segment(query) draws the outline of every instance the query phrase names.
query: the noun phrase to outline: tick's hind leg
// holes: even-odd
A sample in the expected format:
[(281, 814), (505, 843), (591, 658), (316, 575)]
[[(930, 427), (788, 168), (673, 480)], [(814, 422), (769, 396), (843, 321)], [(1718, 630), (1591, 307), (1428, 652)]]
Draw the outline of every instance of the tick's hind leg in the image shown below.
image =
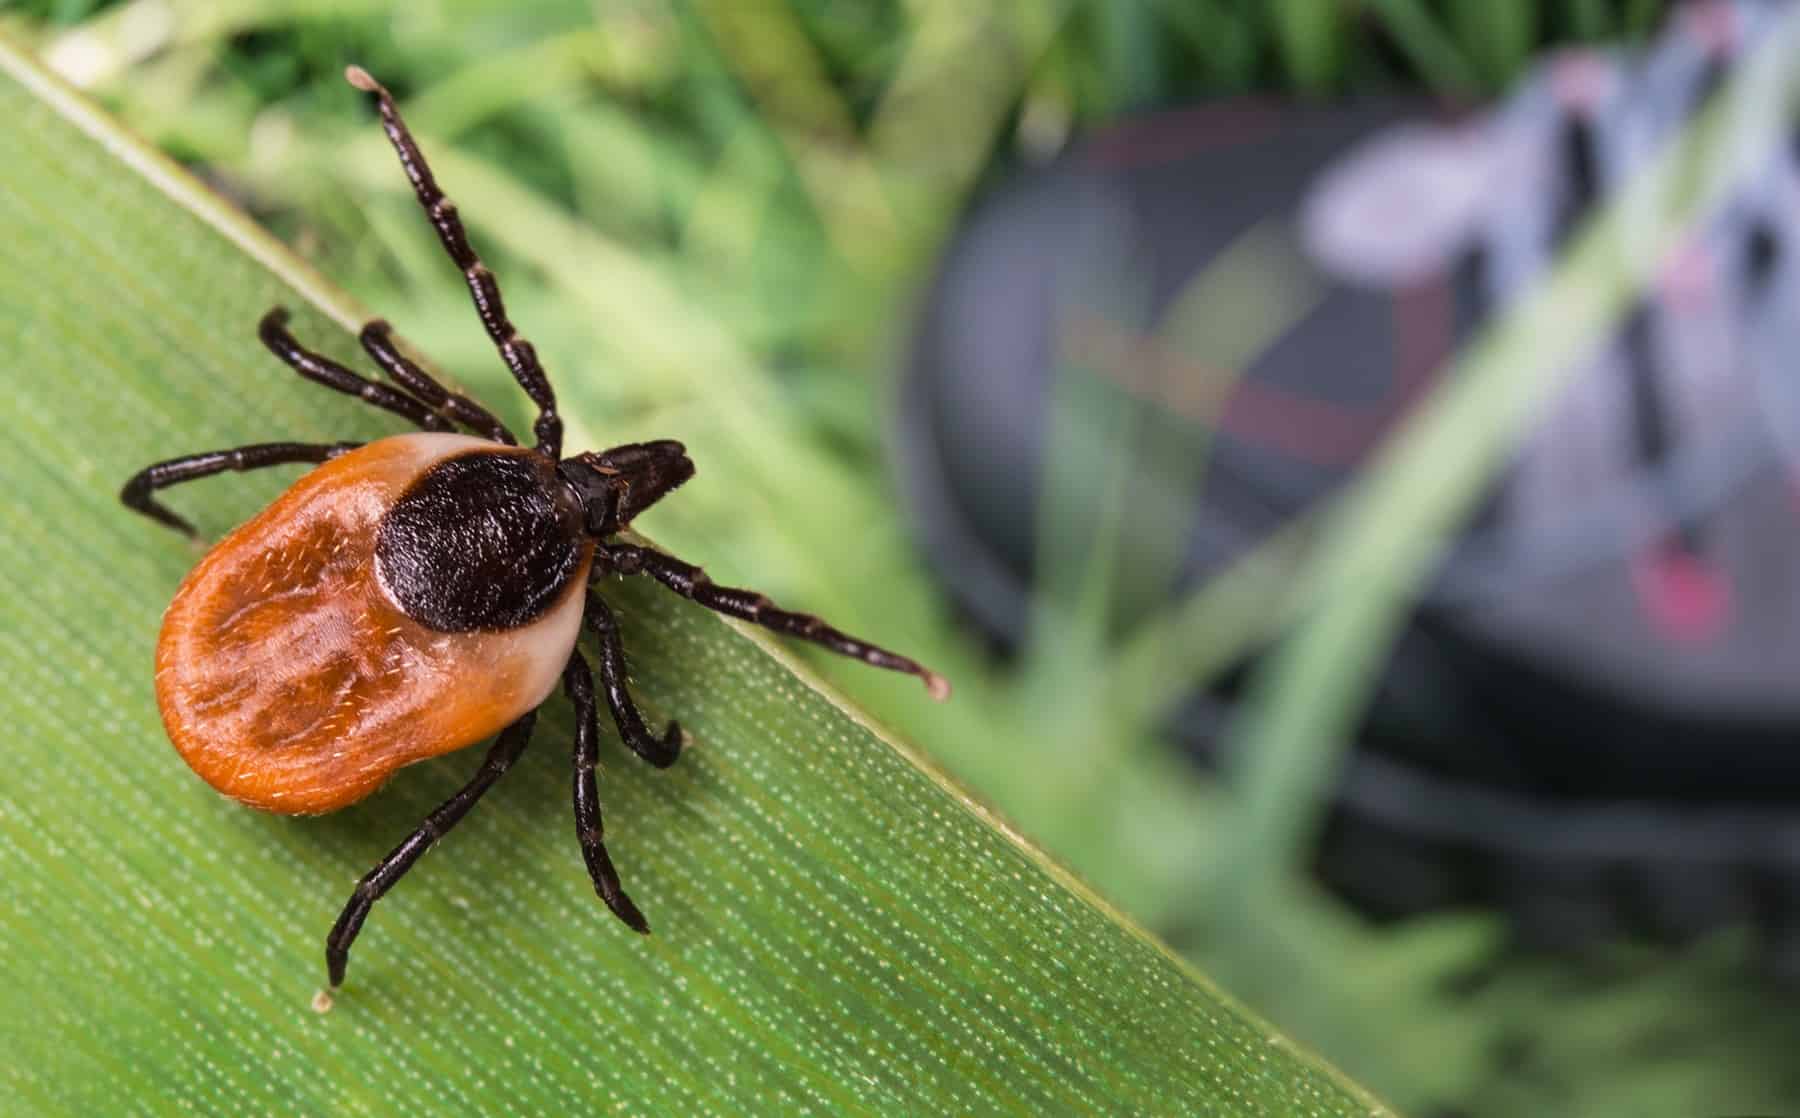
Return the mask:
[(676, 761), (680, 753), (682, 734), (678, 723), (671, 721), (660, 739), (649, 732), (627, 689), (627, 669), (622, 640), (616, 617), (601, 596), (589, 590), (584, 620), (596, 635), (600, 645), (599, 678), (613, 719), (625, 744), (642, 759), (659, 768), (666, 768)]
[(359, 881), (352, 896), (326, 938), (326, 959), (330, 984), (334, 989), (343, 983), (349, 952), (374, 902), (384, 895), (435, 842), (451, 830), (518, 758), (529, 742), (536, 715), (533, 710), (503, 730), (490, 749), (479, 771), (465, 786), (428, 815), (422, 824)]
[(450, 420), (460, 423), (489, 439), (508, 445), (516, 445), (517, 440), (506, 426), (482, 405), (466, 396), (450, 391), (416, 364), (405, 357), (393, 343), (391, 327), (385, 320), (375, 319), (364, 325), (359, 336), (363, 348), (391, 378), (409, 393)]
[(759, 592), (713, 584), (702, 569), (649, 548), (617, 543), (604, 546), (612, 568), (623, 574), (646, 573), (680, 595), (717, 612), (749, 621), (766, 628), (813, 642), (838, 653), (876, 667), (910, 674), (922, 679), (933, 699), (944, 700), (950, 693), (949, 681), (914, 661), (837, 630), (816, 616), (783, 610)]
[(648, 934), (649, 928), (645, 918), (624, 891), (604, 844), (602, 818), (598, 800), (596, 772), (598, 761), (598, 712), (591, 674), (584, 658), (577, 652), (572, 654), (564, 672), (564, 687), (575, 709), (576, 723), (573, 802), (579, 840), (591, 880), (598, 895), (620, 920), (639, 933)]
[(198, 536), (189, 522), (152, 497), (154, 490), (228, 471), (246, 471), (275, 465), (304, 462), (320, 463), (360, 447), (360, 443), (342, 442), (333, 444), (268, 443), (194, 454), (153, 464), (132, 477), (121, 489), (120, 499), (126, 506), (191, 537)]
[(342, 365), (302, 346), (286, 328), (288, 313), (285, 308), (277, 307), (267, 312), (259, 323), (258, 334), (263, 344), (285, 364), (307, 379), (359, 399), (404, 418), (423, 429), (431, 431), (449, 431), (454, 429), (453, 424), (410, 395), (389, 386), (365, 379)]

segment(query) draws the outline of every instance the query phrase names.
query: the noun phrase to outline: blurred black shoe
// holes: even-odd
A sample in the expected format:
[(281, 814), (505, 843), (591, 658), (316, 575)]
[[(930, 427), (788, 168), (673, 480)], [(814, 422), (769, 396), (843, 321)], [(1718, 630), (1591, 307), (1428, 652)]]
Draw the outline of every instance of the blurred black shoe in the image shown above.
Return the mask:
[[(1754, 922), (1778, 967), (1800, 972), (1800, 349), (1800, 182), (1794, 145), (1750, 124), (1735, 190), (1667, 261), (1617, 336), (1575, 369), (1441, 569), (1390, 664), (1347, 767), (1318, 863), (1327, 880), (1372, 912), (1390, 915), (1479, 902), (1504, 906), (1530, 941), (1568, 947), (1631, 931), (1680, 940), (1731, 922)], [(1039, 499), (1059, 377), (1140, 402), (1189, 452), (1166, 461), (1175, 493), (1192, 482), (1192, 524), (1176, 532), (1176, 588), (1193, 587), (1350, 480), (1479, 324), (1546, 275), (1578, 221), (1641, 168), (1760, 40), (1800, 30), (1778, 3), (1691, 5), (1648, 53), (1558, 55), (1491, 113), (1450, 124), (1414, 102), (1313, 109), (1240, 101), (1128, 121), (1085, 139), (1052, 166), (1021, 175), (972, 214), (946, 257), (923, 313), (904, 384), (899, 445), (903, 480), (930, 556), (967, 611), (1003, 643), (1021, 637), (1040, 559)], [(1173, 729), (1208, 762), (1232, 700), (1228, 686), (1192, 697)], [(1127, 518), (1126, 541), (1171, 534)], [(1138, 596), (1139, 618), (1167, 597)]]

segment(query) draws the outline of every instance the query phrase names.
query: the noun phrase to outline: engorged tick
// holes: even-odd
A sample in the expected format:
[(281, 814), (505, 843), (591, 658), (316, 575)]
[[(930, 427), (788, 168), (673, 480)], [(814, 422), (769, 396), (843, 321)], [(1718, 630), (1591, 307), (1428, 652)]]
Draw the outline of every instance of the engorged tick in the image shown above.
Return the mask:
[(380, 319), (362, 327), (361, 345), (395, 385), (370, 381), (295, 341), (280, 307), (267, 312), (258, 330), (265, 345), (300, 375), (401, 416), (424, 430), (361, 444), (268, 443), (185, 456), (148, 466), (122, 487), (125, 505), (193, 537), (193, 526), (153, 497), (157, 489), (222, 472), (301, 462), (319, 464), (261, 513), (219, 541), (184, 580), (166, 614), (156, 652), (156, 695), (167, 733), (186, 762), (216, 789), (251, 806), (281, 813), (324, 813), (363, 799), (400, 767), (498, 735), (477, 774), (362, 878), (325, 941), (329, 982), (342, 984), (351, 946), (372, 906), (502, 776), (527, 746), (537, 709), (560, 681), (575, 709), (574, 810), (583, 856), (598, 896), (626, 925), (643, 934), (648, 924), (623, 889), (603, 843), (596, 783), (598, 706), (589, 665), (574, 645), (584, 622), (598, 640), (601, 690), (624, 744), (655, 767), (672, 765), (684, 739), (673, 721), (660, 737), (650, 734), (626, 689), (627, 670), (618, 624), (593, 585), (605, 576), (645, 574), (701, 606), (810, 641), (875, 666), (913, 674), (940, 700), (949, 694), (946, 680), (911, 660), (845, 634), (814, 617), (780, 609), (759, 593), (714, 585), (698, 567), (616, 537), (642, 512), (695, 473), (681, 443), (666, 439), (561, 457), (562, 428), (552, 388), (534, 350), (508, 320), (496, 279), (473, 251), (452, 203), (444, 196), (386, 89), (354, 65), (345, 78), (372, 97), (399, 160), (445, 249), (466, 279), (481, 321), (514, 377), (539, 409), (529, 450), (483, 405), (447, 389), (400, 353)]

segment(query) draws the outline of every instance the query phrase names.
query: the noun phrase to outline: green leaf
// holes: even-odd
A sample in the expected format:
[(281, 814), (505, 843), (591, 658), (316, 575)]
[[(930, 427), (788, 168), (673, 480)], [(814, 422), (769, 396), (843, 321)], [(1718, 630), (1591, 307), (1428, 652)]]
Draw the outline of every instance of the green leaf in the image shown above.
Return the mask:
[(1477, 87), (1478, 82), (1474, 67), (1464, 53), (1463, 48), (1421, 0), (1370, 0), (1370, 9), (1379, 15), (1387, 32), (1433, 90), (1440, 94), (1468, 93)]
[[(314, 1013), (323, 935), (355, 878), (474, 768), (472, 753), (419, 765), (363, 805), (320, 819), (267, 817), (222, 800), (189, 773), (165, 741), (153, 707), (150, 660), (160, 611), (195, 555), (180, 539), (119, 507), (118, 484), (157, 457), (260, 440), (368, 438), (397, 430), (381, 416), (288, 375), (256, 346), (250, 326), (271, 303), (294, 305), (296, 333), (347, 361), (360, 311), (231, 208), (0, 44), (0, 324), (8, 423), (0, 463), (7, 513), (0, 549), (0, 706), (8, 732), (0, 804), (0, 959), (0, 1088), (15, 1113), (215, 1112), (452, 1113), (718, 1112), (1374, 1114), (1382, 1105), (1245, 1013), (790, 660), (778, 644), (638, 584), (613, 588), (649, 713), (682, 718), (695, 744), (675, 769), (656, 773), (610, 749), (603, 786), (612, 852), (658, 934), (634, 937), (598, 905), (579, 862), (568, 803), (569, 714), (554, 701), (524, 762), (373, 914), (335, 1008)], [(176, 491), (171, 500), (215, 535), (254, 512), (292, 478), (273, 471), (211, 480)]]
[(1484, 84), (1491, 89), (1500, 88), (1526, 64), (1539, 36), (1537, 24), (1539, 12), (1532, 4), (1494, 3), (1490, 0), (1454, 0), (1449, 9), (1451, 27), (1464, 50), (1480, 67)]
[(1267, 14), (1273, 25), (1273, 34), (1289, 79), (1298, 90), (1315, 95), (1327, 92), (1335, 83), (1341, 71), (1344, 47), (1343, 31), (1345, 6), (1334, 0), (1275, 0)]

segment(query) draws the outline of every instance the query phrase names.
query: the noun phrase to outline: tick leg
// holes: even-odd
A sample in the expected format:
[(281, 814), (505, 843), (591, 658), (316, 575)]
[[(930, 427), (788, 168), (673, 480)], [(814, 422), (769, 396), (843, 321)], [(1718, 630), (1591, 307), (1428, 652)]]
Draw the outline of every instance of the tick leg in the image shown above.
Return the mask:
[(716, 585), (706, 576), (703, 570), (657, 551), (628, 544), (615, 543), (604, 545), (611, 567), (623, 574), (646, 573), (678, 594), (712, 610), (821, 645), (834, 652), (877, 667), (914, 675), (922, 680), (933, 698), (941, 701), (949, 696), (949, 681), (912, 660), (843, 633), (816, 616), (783, 610), (759, 592)]
[(673, 764), (679, 756), (682, 737), (679, 723), (669, 722), (663, 737), (659, 739), (649, 732), (627, 689), (627, 668), (620, 630), (615, 616), (600, 595), (589, 590), (584, 619), (600, 642), (599, 678), (610, 712), (623, 740), (634, 753), (655, 767), (665, 768)]
[(579, 841), (589, 873), (597, 894), (620, 920), (639, 933), (648, 934), (649, 928), (645, 918), (624, 891), (603, 842), (603, 828), (595, 775), (598, 762), (598, 712), (591, 674), (584, 658), (577, 652), (572, 654), (564, 672), (564, 687), (575, 709), (576, 723), (573, 802)]
[(152, 492), (180, 483), (229, 471), (246, 471), (275, 465), (301, 462), (320, 463), (362, 446), (354, 441), (331, 444), (267, 443), (194, 454), (153, 464), (132, 477), (121, 489), (120, 499), (126, 506), (191, 537), (198, 536), (189, 522), (153, 498)]
[(401, 353), (393, 343), (391, 327), (385, 320), (376, 319), (365, 324), (359, 335), (363, 348), (391, 378), (409, 393), (446, 418), (459, 423), (494, 441), (508, 445), (516, 445), (517, 440), (499, 419), (477, 402), (461, 394), (452, 392)]
[(349, 952), (374, 902), (384, 895), (436, 841), (450, 831), (520, 756), (529, 742), (536, 715), (533, 710), (504, 729), (489, 750), (479, 771), (465, 786), (429, 814), (421, 825), (361, 879), (326, 939), (326, 959), (330, 984), (334, 989), (343, 983)]
[(289, 316), (286, 308), (276, 307), (266, 313), (259, 324), (258, 333), (262, 343), (284, 363), (307, 379), (360, 399), (374, 406), (398, 415), (428, 431), (452, 431), (453, 425), (418, 400), (394, 388), (364, 378), (332, 360), (305, 348), (288, 332), (285, 325)]
[(534, 428), (538, 449), (555, 459), (560, 457), (562, 426), (552, 388), (531, 344), (520, 336), (508, 318), (496, 278), (472, 248), (455, 206), (440, 190), (426, 160), (406, 126), (390, 93), (361, 67), (351, 66), (345, 71), (348, 83), (373, 97), (385, 131), (416, 194), (448, 255), (462, 272), (483, 325), (515, 379), (540, 410)]

